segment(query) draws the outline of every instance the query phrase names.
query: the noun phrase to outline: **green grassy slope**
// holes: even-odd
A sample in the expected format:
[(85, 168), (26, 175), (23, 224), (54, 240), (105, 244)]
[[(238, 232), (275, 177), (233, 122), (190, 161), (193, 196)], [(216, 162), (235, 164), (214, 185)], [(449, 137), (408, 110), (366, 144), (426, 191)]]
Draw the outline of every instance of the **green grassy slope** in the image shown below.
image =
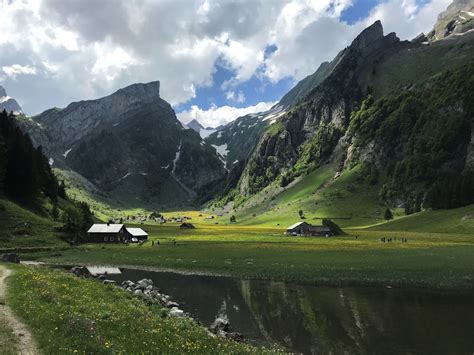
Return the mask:
[(369, 230), (386, 231), (399, 231), (422, 232), (437, 233), (470, 234), (474, 237), (474, 205), (448, 210), (435, 210), (423, 211), (419, 213), (410, 215), (388, 223), (384, 223), (370, 227)]
[(63, 234), (55, 230), (60, 224), (49, 219), (38, 215), (12, 202), (5, 199), (0, 199), (0, 248), (40, 247), (61, 246), (67, 245), (61, 238)]
[(153, 305), (115, 286), (107, 286), (93, 280), (82, 279), (60, 271), (35, 267), (15, 266), (13, 275), (9, 281), (8, 300), (14, 310), (30, 328), (38, 343), (41, 352), (45, 354), (85, 353), (90, 354), (128, 354), (151, 353), (179, 354), (190, 353), (243, 353), (254, 352), (259, 350), (249, 345), (212, 336), (193, 320), (186, 317), (178, 318), (168, 316), (167, 311), (157, 304)]
[[(324, 166), (292, 184), (284, 191), (274, 184), (252, 197), (241, 206), (235, 214), (239, 225), (259, 225), (277, 227), (277, 225), (288, 226), (300, 220), (298, 210), (303, 210), (308, 223), (319, 224), (321, 218), (330, 218), (343, 227), (366, 226), (382, 222), (383, 218), (384, 206), (380, 204), (378, 196), (378, 186), (369, 186), (363, 179), (361, 168), (357, 167), (343, 173), (340, 177), (334, 179), (335, 171), (331, 166)], [(396, 216), (401, 215), (401, 211), (394, 211)]]

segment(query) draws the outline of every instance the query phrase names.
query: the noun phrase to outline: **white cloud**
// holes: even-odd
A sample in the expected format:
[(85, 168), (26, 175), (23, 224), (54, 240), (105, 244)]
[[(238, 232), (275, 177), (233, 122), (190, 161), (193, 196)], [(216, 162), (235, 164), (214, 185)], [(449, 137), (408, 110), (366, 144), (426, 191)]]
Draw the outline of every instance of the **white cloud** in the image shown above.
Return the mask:
[(187, 123), (194, 119), (200, 122), (205, 127), (215, 127), (229, 123), (239, 117), (252, 113), (256, 113), (266, 111), (272, 107), (277, 102), (261, 102), (255, 105), (242, 108), (238, 108), (230, 106), (224, 106), (218, 107), (214, 106), (207, 110), (204, 110), (194, 105), (188, 110), (177, 113), (178, 118), (182, 123)]
[(246, 99), (244, 93), (241, 91), (240, 90), (237, 94), (235, 91), (227, 91), (226, 94), (226, 99), (237, 103), (244, 103)]
[[(351, 0), (253, 0), (231, 1), (209, 0), (178, 1), (166, 0), (119, 1), (115, 0), (14, 0), (10, 6), (5, 0), (0, 7), (0, 76), (10, 94), (23, 102), (25, 112), (32, 114), (54, 106), (64, 106), (73, 101), (103, 96), (132, 83), (160, 80), (162, 97), (175, 106), (194, 98), (199, 87), (211, 86), (216, 62), (222, 63), (236, 75), (222, 85), (223, 93), (234, 92), (234, 101), (242, 104), (246, 95), (239, 96), (237, 85), (256, 75), (275, 82), (289, 76), (296, 81), (314, 72), (322, 61), (330, 60), (356, 36), (363, 28), (377, 19), (381, 19), (387, 32), (395, 31), (403, 39), (411, 39), (421, 32), (430, 30), (438, 13), (446, 8), (450, 0), (432, 0), (418, 6), (415, 0), (385, 0), (377, 5), (367, 18), (351, 26), (339, 20), (341, 12), (358, 2)], [(269, 58), (264, 57), (265, 49), (273, 44), (278, 48)]]
[(13, 79), (14, 79), (19, 75), (33, 75), (37, 73), (37, 71), (35, 67), (29, 66), (28, 65), (24, 66), (19, 64), (15, 64), (8, 66), (4, 66), (2, 67), (2, 71), (9, 77)]

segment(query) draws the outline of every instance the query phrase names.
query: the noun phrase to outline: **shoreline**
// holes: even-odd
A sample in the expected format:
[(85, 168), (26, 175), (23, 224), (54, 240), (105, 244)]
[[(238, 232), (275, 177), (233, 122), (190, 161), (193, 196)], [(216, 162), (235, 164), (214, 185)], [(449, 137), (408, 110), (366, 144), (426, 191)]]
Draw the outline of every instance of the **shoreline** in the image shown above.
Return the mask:
[(113, 267), (132, 270), (165, 273), (172, 273), (185, 276), (204, 276), (230, 278), (244, 280), (274, 282), (282, 282), (295, 285), (304, 286), (339, 288), (379, 288), (403, 290), (417, 290), (445, 292), (456, 292), (463, 291), (467, 292), (474, 291), (474, 282), (468, 287), (434, 287), (428, 284), (412, 283), (407, 283), (385, 282), (382, 280), (374, 280), (374, 282), (359, 282), (355, 281), (335, 283), (336, 280), (321, 280), (314, 282), (287, 280), (279, 278), (261, 277), (248, 277), (236, 274), (214, 272), (210, 271), (185, 269), (176, 269), (163, 267), (139, 265), (115, 264), (85, 263), (76, 263), (72, 264), (66, 263), (54, 263), (31, 261), (25, 260), (26, 264), (32, 265), (52, 267), (66, 267), (71, 268), (75, 266), (90, 266)]

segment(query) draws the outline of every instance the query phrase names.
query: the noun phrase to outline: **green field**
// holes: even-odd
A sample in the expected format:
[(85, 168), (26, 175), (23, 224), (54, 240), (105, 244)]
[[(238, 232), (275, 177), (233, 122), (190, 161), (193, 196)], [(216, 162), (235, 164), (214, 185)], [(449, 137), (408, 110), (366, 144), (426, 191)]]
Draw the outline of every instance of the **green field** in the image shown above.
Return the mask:
[(163, 353), (181, 354), (186, 353), (233, 353), (264, 352), (265, 349), (257, 349), (249, 345), (211, 336), (191, 318), (176, 318), (168, 316), (167, 311), (156, 304), (151, 304), (115, 286), (105, 286), (93, 280), (77, 278), (71, 274), (46, 268), (19, 266), (15, 266), (13, 276), (8, 279), (8, 289), (7, 300), (16, 313), (29, 327), (38, 343), (40, 351), (45, 354), (71, 353), (106, 354), (115, 353), (132, 354), (144, 353), (158, 349)]
[[(354, 230), (345, 236), (326, 238), (285, 237), (280, 229), (247, 227), (207, 226), (199, 223), (196, 230), (180, 230), (177, 223), (164, 226), (145, 226), (150, 234), (150, 240), (142, 246), (132, 245), (86, 245), (54, 253), (48, 252), (27, 254), (26, 257), (51, 263), (72, 265), (77, 264), (107, 264), (221, 274), (247, 278), (270, 279), (322, 285), (378, 285), (411, 286), (437, 288), (459, 288), (472, 287), (474, 279), (474, 240), (472, 234), (418, 233)], [(392, 243), (381, 243), (380, 237), (393, 238)], [(400, 237), (408, 238), (408, 243), (401, 243)], [(160, 246), (152, 246), (152, 242), (160, 241)]]

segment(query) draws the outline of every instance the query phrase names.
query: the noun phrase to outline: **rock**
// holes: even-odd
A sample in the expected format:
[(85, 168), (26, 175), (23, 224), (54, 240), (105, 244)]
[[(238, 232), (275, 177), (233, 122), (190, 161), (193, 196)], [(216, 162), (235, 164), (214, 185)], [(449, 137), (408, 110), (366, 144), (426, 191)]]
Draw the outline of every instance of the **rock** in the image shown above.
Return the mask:
[(174, 307), (169, 311), (170, 316), (177, 317), (184, 317), (184, 311), (176, 307)]
[(172, 309), (176, 307), (176, 308), (180, 306), (179, 305), (177, 302), (169, 301), (165, 303), (166, 307)]
[(235, 332), (229, 332), (228, 334), (227, 332), (227, 337), (233, 340), (238, 342), (242, 342), (244, 341), (244, 337), (241, 333)]
[(153, 286), (153, 284), (152, 280), (148, 279), (143, 279), (137, 282), (137, 286), (138, 286), (144, 290), (149, 286)]
[(116, 281), (107, 279), (105, 279), (104, 281), (103, 279), (103, 284), (110, 285), (116, 285)]
[(211, 325), (209, 328), (211, 331), (217, 334), (218, 331), (223, 331), (228, 332), (230, 329), (230, 323), (226, 318), (222, 317), (219, 317), (215, 319), (215, 320)]
[(2, 260), (5, 262), (16, 263), (20, 263), (20, 259), (18, 255), (15, 253), (7, 253), (9, 254), (5, 254), (2, 256)]
[(91, 275), (91, 274), (87, 268), (82, 266), (74, 266), (70, 271), (75, 275), (79, 277), (90, 277)]
[(143, 294), (142, 290), (138, 289), (137, 289), (133, 291), (133, 294), (136, 295), (142, 295)]

